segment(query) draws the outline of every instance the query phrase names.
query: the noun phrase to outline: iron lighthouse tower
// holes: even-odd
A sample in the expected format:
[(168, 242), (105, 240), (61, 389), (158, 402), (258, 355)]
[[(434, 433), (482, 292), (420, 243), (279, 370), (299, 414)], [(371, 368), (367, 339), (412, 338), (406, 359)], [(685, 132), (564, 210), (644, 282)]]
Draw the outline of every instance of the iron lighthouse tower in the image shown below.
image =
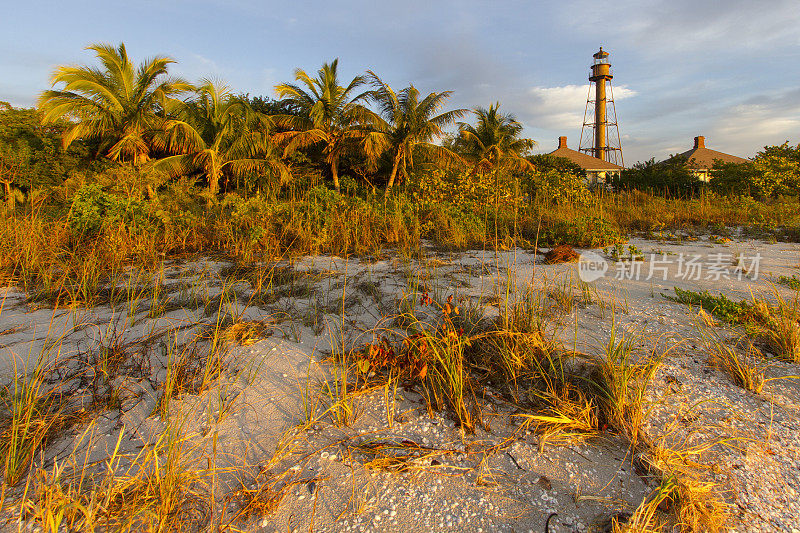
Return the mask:
[(599, 51), (593, 55), (594, 60), (591, 66), (591, 72), (589, 90), (580, 141), (579, 150), (602, 160), (623, 166), (623, 162), (620, 138), (613, 95), (611, 65), (608, 58), (610, 54), (600, 47)]

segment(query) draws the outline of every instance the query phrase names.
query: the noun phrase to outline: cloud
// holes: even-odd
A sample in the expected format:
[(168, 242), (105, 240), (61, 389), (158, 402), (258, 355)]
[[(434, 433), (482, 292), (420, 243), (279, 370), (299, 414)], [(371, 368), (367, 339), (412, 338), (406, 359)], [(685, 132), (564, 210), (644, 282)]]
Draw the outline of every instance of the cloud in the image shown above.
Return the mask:
[(617, 2), (613, 7), (590, 0), (576, 0), (562, 5), (559, 17), (562, 23), (570, 25), (588, 36), (598, 37), (606, 41), (627, 41), (638, 46), (643, 53), (676, 54), (690, 50), (701, 50), (706, 57), (710, 51), (747, 54), (773, 48), (779, 43), (796, 46), (800, 43), (796, 29), (800, 24), (800, 11), (795, 0), (771, 0), (767, 2), (754, 2), (750, 0), (728, 0), (724, 3), (692, 0), (673, 0), (669, 2), (658, 0), (628, 0)]
[[(562, 129), (579, 127), (583, 122), (589, 88), (589, 84), (582, 85), (569, 85), (557, 87), (534, 87), (528, 90), (526, 102), (524, 101), (521, 116), (524, 121), (534, 126), (550, 129)], [(635, 96), (637, 92), (624, 85), (614, 88), (614, 102)]]
[(800, 129), (800, 89), (792, 89), (775, 93), (752, 96), (743, 101), (724, 110), (720, 117), (712, 126), (712, 134), (715, 141), (741, 153), (751, 155), (765, 145), (780, 144), (787, 140), (797, 140), (797, 133)]
[(776, 43), (786, 41), (798, 42), (796, 31), (800, 21), (800, 11), (795, 0), (771, 0), (767, 4), (748, 0), (729, 0), (723, 3), (713, 2), (698, 2), (694, 0), (676, 0), (671, 2), (656, 2), (643, 8), (652, 13), (635, 33), (637, 41), (643, 43), (657, 41), (677, 51), (690, 49), (694, 50), (701, 49), (705, 52), (712, 50), (745, 53), (774, 47)]
[(455, 90), (455, 101), (470, 105), (488, 105), (489, 101), (502, 98), (503, 94), (499, 88), (499, 84), (506, 88), (515, 86), (514, 73), (506, 67), (502, 59), (478, 47), (471, 38), (458, 38), (450, 40), (433, 39), (421, 45), (417, 44), (409, 57), (408, 68), (411, 78), (420, 89), (425, 86), (438, 90)]

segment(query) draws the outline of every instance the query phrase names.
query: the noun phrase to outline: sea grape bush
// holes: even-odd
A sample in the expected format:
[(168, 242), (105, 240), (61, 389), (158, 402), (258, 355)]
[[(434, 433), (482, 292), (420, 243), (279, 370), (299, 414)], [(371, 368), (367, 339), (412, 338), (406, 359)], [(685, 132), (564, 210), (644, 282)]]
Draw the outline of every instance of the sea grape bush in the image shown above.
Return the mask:
[(79, 233), (86, 233), (90, 234), (99, 232), (104, 225), (119, 224), (140, 224), (146, 222), (149, 217), (146, 206), (136, 199), (124, 198), (105, 192), (96, 184), (91, 184), (83, 187), (77, 192), (73, 200), (68, 219), (70, 227)]

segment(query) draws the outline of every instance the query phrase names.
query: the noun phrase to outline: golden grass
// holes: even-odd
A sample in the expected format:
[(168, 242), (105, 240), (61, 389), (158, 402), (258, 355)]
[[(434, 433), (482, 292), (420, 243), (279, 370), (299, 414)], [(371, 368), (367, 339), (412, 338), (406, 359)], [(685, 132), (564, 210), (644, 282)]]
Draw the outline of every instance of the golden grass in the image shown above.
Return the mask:
[(156, 441), (131, 458), (119, 452), (124, 429), (120, 433), (115, 449), (105, 462), (105, 474), (93, 475), (77, 454), (65, 461), (54, 465), (51, 470), (39, 470), (34, 480), (29, 480), (20, 507), (25, 519), (52, 533), (65, 529), (73, 531), (118, 530), (137, 530), (155, 532), (164, 532), (176, 530), (200, 530), (210, 522), (211, 505), (207, 497), (206, 473), (197, 466), (192, 449), (181, 430), (181, 424), (169, 419), (165, 429)]
[(418, 471), (429, 471), (436, 466), (436, 458), (449, 454), (453, 450), (443, 450), (421, 445), (409, 439), (383, 440), (376, 439), (363, 441), (354, 446), (351, 451), (365, 456), (364, 467), (400, 473)]
[(798, 316), (795, 310), (787, 308), (785, 305), (780, 305), (777, 309), (773, 310), (761, 331), (760, 336), (777, 357), (795, 363), (800, 363), (800, 324), (798, 324)]
[(46, 441), (54, 426), (58, 423), (61, 407), (54, 394), (44, 385), (46, 374), (46, 365), (40, 361), (31, 372), (15, 367), (11, 385), (5, 388), (2, 394), (4, 415), (0, 421), (0, 453), (3, 459), (3, 476), (6, 484), (14, 485), (26, 474), (35, 454)]
[(248, 346), (253, 344), (259, 340), (271, 334), (272, 329), (270, 325), (262, 321), (241, 321), (226, 327), (221, 334), (226, 342), (234, 343), (241, 346)]
[(729, 376), (739, 386), (745, 389), (759, 394), (768, 380), (765, 378), (763, 365), (758, 362), (763, 357), (759, 350), (750, 342), (746, 343), (746, 353), (742, 354), (739, 350), (728, 345), (708, 331), (703, 337), (704, 342), (709, 353), (709, 363)]
[(598, 435), (598, 409), (594, 400), (590, 398), (581, 390), (569, 384), (565, 384), (560, 390), (549, 390), (536, 393), (541, 405), (535, 413), (522, 413), (514, 416), (522, 420), (522, 428), (531, 429), (541, 435), (540, 442), (541, 447), (548, 442), (559, 444), (577, 443), (586, 441)]
[(646, 393), (654, 375), (660, 366), (664, 354), (656, 352), (655, 348), (649, 353), (642, 353), (634, 348), (639, 339), (632, 335), (620, 338), (615, 324), (605, 348), (605, 353), (595, 361), (596, 366), (590, 378), (590, 382), (596, 390), (604, 422), (618, 430), (631, 444), (633, 448), (647, 439), (642, 430), (642, 425), (647, 412), (646, 403)]
[(672, 521), (682, 532), (705, 533), (716, 533), (724, 530), (730, 518), (730, 509), (723, 496), (722, 488), (717, 482), (706, 479), (707, 467), (692, 460), (699, 453), (699, 449), (672, 449), (659, 442), (649, 447), (647, 453), (643, 456), (649, 470), (661, 479), (659, 485), (648, 498), (643, 501), (624, 526), (616, 524), (614, 531), (636, 532), (645, 531), (661, 531)]
[(253, 484), (243, 487), (226, 495), (226, 502), (234, 501), (239, 505), (239, 509), (230, 520), (231, 524), (243, 521), (255, 516), (269, 516), (275, 512), (286, 495), (296, 486), (320, 483), (321, 479), (317, 477), (300, 477), (288, 470), (276, 475), (260, 474)]
[(423, 330), (418, 337), (409, 338), (412, 350), (425, 352), (429, 362), (423, 382), (423, 388), (429, 404), (438, 409), (449, 408), (460, 425), (466, 432), (473, 432), (476, 426), (481, 422), (476, 400), (474, 384), (465, 359), (465, 349), (471, 341), (457, 333), (450, 324), (438, 333), (433, 333)]

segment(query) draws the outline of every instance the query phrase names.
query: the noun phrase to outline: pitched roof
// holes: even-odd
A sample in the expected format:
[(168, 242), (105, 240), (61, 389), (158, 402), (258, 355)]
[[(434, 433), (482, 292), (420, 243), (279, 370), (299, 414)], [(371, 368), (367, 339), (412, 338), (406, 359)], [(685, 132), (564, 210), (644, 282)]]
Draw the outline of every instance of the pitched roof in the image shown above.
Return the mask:
[(621, 170), (623, 167), (562, 146), (549, 154), (555, 157), (563, 157), (570, 160), (585, 170), (590, 171), (598, 171)]
[(748, 161), (744, 158), (709, 149), (705, 147), (705, 140), (703, 136), (699, 136), (695, 138), (695, 144), (693, 148), (685, 152), (676, 155), (671, 158), (681, 158), (686, 160), (688, 168), (697, 169), (708, 169), (712, 167), (715, 160), (720, 160), (727, 163), (744, 163)]

